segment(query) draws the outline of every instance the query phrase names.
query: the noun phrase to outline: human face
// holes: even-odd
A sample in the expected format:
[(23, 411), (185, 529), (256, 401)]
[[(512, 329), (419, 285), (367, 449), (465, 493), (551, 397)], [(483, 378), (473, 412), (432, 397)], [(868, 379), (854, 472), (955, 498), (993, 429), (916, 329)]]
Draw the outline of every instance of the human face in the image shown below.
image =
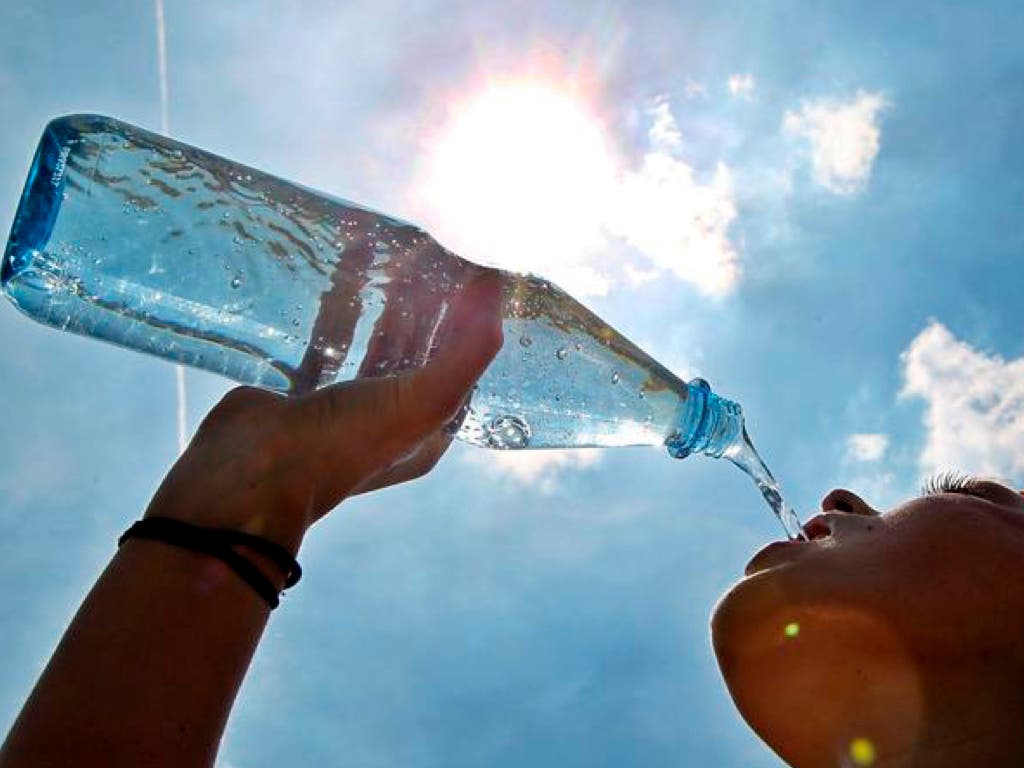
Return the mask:
[[(835, 490), (822, 501), (822, 512), (805, 526), (808, 542), (776, 542), (758, 552), (746, 567), (745, 577), (720, 600), (711, 622), (715, 652), (732, 697), (744, 718), (778, 754), (794, 766), (1024, 765), (1024, 696), (1024, 512), (1024, 496), (995, 482), (968, 480), (924, 495), (881, 514), (850, 491)], [(988, 745), (1002, 738), (997, 758), (964, 757), (965, 744)]]

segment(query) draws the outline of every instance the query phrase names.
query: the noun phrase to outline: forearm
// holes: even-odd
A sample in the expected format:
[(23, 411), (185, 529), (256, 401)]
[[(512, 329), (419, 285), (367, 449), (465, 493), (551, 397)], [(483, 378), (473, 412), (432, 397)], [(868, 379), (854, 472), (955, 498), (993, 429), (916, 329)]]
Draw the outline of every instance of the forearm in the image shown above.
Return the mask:
[(248, 585), (216, 558), (159, 542), (130, 539), (117, 553), (80, 608), (15, 723), (0, 753), (0, 768), (43, 765), (166, 766), (212, 766), (230, 709), (267, 621), (270, 609)]

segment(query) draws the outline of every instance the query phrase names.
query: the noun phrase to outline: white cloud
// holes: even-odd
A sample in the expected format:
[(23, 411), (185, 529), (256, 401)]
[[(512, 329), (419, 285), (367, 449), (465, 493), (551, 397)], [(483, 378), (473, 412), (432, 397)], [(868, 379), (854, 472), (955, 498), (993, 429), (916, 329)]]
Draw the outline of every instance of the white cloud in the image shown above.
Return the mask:
[(815, 181), (835, 194), (851, 194), (861, 189), (867, 181), (880, 147), (881, 133), (878, 116), (888, 104), (881, 94), (859, 91), (851, 101), (821, 100), (803, 103), (798, 112), (786, 111), (783, 120), (783, 129), (788, 134), (806, 139), (810, 143), (811, 160)]
[(731, 75), (728, 79), (728, 87), (730, 92), (733, 96), (750, 99), (753, 92), (756, 86), (755, 78), (749, 73), (738, 73)]
[(925, 422), (927, 438), (920, 460), (922, 472), (929, 473), (950, 469), (961, 469), (975, 474), (1008, 477), (1024, 475), (1024, 358), (1005, 360), (998, 355), (985, 353), (958, 339), (941, 323), (933, 320), (911, 343), (901, 356), (904, 381), (901, 397), (921, 397), (926, 401)]
[(565, 95), (533, 84), (517, 84), (486, 92), (463, 108), (434, 142), (416, 189), (422, 209), (414, 216), (447, 246), (473, 260), (508, 269), (542, 274), (576, 295), (601, 295), (620, 276), (634, 286), (669, 274), (711, 296), (730, 292), (739, 278), (738, 256), (728, 232), (737, 214), (729, 168), (720, 162), (709, 180), (698, 180), (693, 167), (680, 157), (685, 140), (667, 99), (657, 99), (646, 110), (648, 149), (633, 168), (617, 162), (596, 121)]
[(657, 100), (649, 112), (652, 119), (652, 125), (649, 131), (649, 139), (653, 148), (657, 151), (666, 152), (678, 151), (682, 145), (682, 135), (668, 102), (664, 100)]
[(729, 168), (721, 162), (709, 183), (701, 183), (695, 178), (694, 169), (675, 154), (682, 143), (682, 136), (666, 101), (658, 101), (652, 109), (653, 124), (649, 135), (651, 150), (643, 156), (639, 169), (625, 174), (613, 198), (607, 224), (609, 231), (635, 248), (650, 262), (641, 271), (647, 278), (653, 270), (671, 274), (710, 295), (721, 295), (730, 291), (740, 277), (738, 255), (727, 232), (737, 213)]
[(703, 84), (692, 80), (688, 80), (684, 89), (685, 94), (688, 99), (702, 98), (706, 98), (707, 94), (707, 89)]
[(847, 459), (856, 462), (876, 462), (883, 458), (888, 447), (889, 441), (888, 435), (880, 433), (861, 433), (850, 435), (847, 440)]
[(652, 282), (658, 278), (660, 274), (660, 270), (656, 269), (644, 269), (636, 267), (630, 263), (624, 263), (623, 269), (627, 279), (632, 286), (640, 286)]
[(600, 449), (570, 449), (564, 450), (493, 451), (489, 450), (472, 450), (465, 453), (465, 461), (486, 473), (496, 477), (503, 477), (522, 485), (530, 486), (541, 493), (549, 494), (557, 490), (559, 478), (566, 473), (592, 467), (600, 461), (602, 453)]

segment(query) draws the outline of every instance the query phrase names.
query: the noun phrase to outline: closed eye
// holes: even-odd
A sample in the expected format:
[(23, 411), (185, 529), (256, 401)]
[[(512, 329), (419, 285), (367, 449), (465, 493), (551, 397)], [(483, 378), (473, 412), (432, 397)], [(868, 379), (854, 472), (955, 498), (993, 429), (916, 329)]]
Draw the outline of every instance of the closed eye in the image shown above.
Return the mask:
[(995, 481), (981, 478), (957, 471), (948, 471), (933, 476), (927, 479), (921, 489), (922, 495), (927, 496), (952, 493), (971, 496), (998, 504), (1020, 505), (1022, 501), (1022, 496), (1005, 484)]
[(937, 495), (945, 493), (961, 493), (970, 495), (982, 481), (974, 476), (954, 470), (950, 470), (933, 475), (926, 479), (921, 488), (921, 495)]

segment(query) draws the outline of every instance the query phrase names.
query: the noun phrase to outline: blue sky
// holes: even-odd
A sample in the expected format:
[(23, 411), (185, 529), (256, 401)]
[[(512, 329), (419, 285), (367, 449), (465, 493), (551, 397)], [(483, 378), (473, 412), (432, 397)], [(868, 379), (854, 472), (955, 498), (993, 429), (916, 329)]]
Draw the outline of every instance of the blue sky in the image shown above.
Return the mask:
[[(915, 492), (923, 474), (952, 466), (1022, 482), (1024, 461), (1024, 347), (1018, 311), (1022, 245), (1024, 58), (1019, 45), (1020, 11), (1008, 1), (934, 5), (785, 2), (514, 3), (166, 2), (170, 129), (181, 140), (423, 224), (467, 257), (545, 271), (681, 375), (700, 375), (743, 404), (756, 442), (797, 506), (807, 513), (832, 486), (848, 486), (883, 507)], [(709, 765), (757, 768), (780, 764), (740, 722), (716, 674), (706, 630), (709, 610), (755, 549), (780, 533), (750, 484), (731, 466), (699, 458), (677, 463), (648, 448), (509, 458), (458, 445), (429, 479), (345, 504), (312, 533), (301, 556), (308, 575), (274, 616), (229, 728), (221, 762), (234, 768), (296, 762), (348, 767)], [(0, 722), (10, 723), (80, 599), (113, 551), (116, 537), (141, 511), (175, 455), (174, 375), (168, 364), (36, 326), (5, 304), (1, 307), (0, 431), (0, 577), (8, 587), (0, 601)], [(571, 91), (585, 72), (588, 108), (613, 161), (605, 179), (616, 217), (583, 208), (557, 250), (496, 248), (486, 223), (505, 214), (497, 199), (473, 220), (429, 191), (469, 182), (438, 161), (438, 143), (496, 82), (536, 75), (539, 60), (553, 92)], [(0, 12), (0, 91), (6, 116), (0, 151), (0, 227), (10, 223), (38, 134), (48, 118), (74, 111), (100, 112), (157, 130), (160, 115), (153, 5), (122, 0), (96, 4), (53, 2), (7, 4)], [(230, 385), (224, 379), (189, 373), (189, 419), (192, 426)]]

